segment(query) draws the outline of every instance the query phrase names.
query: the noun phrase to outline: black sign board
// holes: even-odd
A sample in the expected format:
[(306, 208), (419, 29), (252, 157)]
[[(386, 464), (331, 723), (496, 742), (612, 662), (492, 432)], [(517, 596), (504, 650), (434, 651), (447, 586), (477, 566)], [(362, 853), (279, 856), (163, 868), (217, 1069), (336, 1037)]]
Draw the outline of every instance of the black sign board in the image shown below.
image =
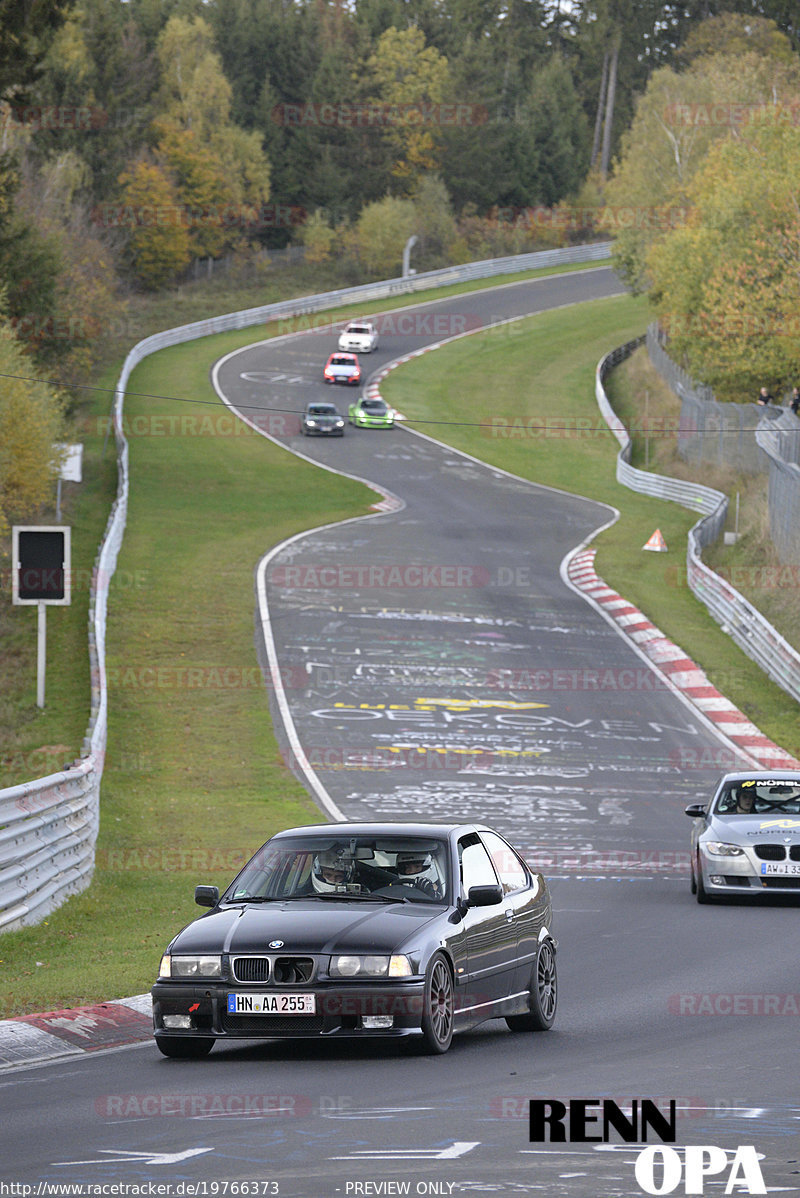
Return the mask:
[(13, 527), (13, 542), (12, 603), (17, 604), (33, 604), (42, 602), (67, 606), (70, 602), (70, 528), (61, 526), (42, 526), (38, 527)]

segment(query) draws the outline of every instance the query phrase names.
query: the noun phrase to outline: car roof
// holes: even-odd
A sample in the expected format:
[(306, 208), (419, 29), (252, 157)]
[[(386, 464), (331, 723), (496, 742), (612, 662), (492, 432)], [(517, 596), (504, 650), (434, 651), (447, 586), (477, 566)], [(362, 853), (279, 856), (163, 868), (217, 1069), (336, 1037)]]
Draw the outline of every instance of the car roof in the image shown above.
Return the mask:
[(777, 781), (791, 781), (800, 785), (800, 770), (784, 770), (780, 769), (764, 770), (740, 770), (727, 773), (719, 779), (718, 786), (733, 783), (747, 781), (764, 782)]
[(278, 839), (299, 834), (310, 837), (329, 837), (333, 834), (348, 836), (398, 836), (420, 836), (446, 838), (452, 833), (465, 833), (494, 830), (483, 824), (433, 823), (412, 823), (376, 822), (356, 823), (342, 822), (301, 826), (283, 830), (275, 834), (271, 839)]

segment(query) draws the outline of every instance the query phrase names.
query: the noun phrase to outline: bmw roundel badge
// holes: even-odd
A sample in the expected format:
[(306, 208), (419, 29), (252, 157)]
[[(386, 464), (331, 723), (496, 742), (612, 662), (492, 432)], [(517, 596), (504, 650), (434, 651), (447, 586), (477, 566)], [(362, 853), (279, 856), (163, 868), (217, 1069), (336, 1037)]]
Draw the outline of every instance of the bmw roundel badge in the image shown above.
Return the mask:
[(268, 947), (272, 949), (281, 949), (284, 945), (284, 941), (277, 939), (269, 942)]

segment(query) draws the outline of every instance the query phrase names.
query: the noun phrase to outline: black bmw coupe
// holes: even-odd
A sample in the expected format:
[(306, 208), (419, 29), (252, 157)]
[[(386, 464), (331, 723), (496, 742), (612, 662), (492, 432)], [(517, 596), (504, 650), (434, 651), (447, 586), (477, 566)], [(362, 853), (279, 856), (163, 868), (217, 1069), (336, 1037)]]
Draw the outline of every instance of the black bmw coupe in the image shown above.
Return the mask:
[(557, 1002), (556, 949), (547, 884), (496, 831), (482, 825), (343, 823), (302, 827), (281, 832), (264, 844), (221, 896), (215, 886), (197, 886), (194, 900), (211, 909), (179, 932), (166, 949), (152, 993), (156, 1044), (167, 1057), (200, 1057), (209, 1052), (216, 1040), (313, 1037), (334, 1039), (420, 1036), (428, 1052), (444, 1053), (455, 1033), (500, 1016), (514, 1032), (546, 1030), (554, 1023)]

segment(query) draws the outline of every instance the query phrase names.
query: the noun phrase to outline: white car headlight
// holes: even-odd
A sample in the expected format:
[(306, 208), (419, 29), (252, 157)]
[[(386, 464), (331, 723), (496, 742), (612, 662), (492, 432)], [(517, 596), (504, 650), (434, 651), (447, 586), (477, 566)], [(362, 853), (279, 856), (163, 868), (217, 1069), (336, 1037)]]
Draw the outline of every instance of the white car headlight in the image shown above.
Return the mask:
[(185, 978), (216, 977), (221, 976), (221, 955), (176, 955), (164, 954), (159, 971), (159, 977)]
[(743, 849), (736, 845), (723, 842), (707, 841), (702, 843), (705, 851), (711, 855), (729, 857), (743, 855)]

